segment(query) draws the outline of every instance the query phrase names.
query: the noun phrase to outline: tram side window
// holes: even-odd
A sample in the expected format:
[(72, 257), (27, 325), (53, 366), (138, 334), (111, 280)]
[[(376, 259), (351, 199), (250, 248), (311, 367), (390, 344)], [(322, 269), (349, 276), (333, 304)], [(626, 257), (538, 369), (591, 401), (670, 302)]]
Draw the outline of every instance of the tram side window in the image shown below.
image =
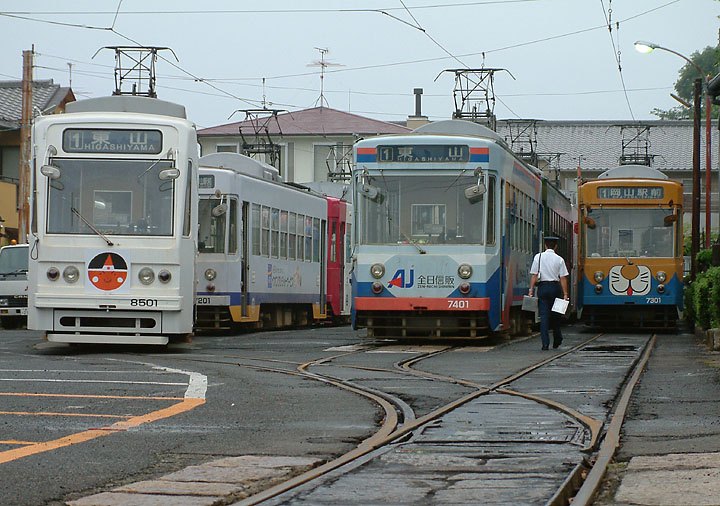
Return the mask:
[(320, 219), (316, 218), (313, 218), (313, 227), (312, 231), (313, 245), (313, 262), (320, 262)]
[(329, 261), (333, 263), (337, 261), (337, 221), (333, 220), (330, 223), (330, 256)]
[(258, 256), (261, 254), (261, 206), (258, 204), (252, 204), (251, 216), (252, 242), (252, 254)]
[(287, 259), (288, 255), (288, 216), (288, 212), (283, 210), (280, 214), (280, 258)]
[(312, 261), (312, 238), (313, 240), (312, 218), (308, 215), (305, 220), (305, 233), (304, 231), (305, 239), (305, 261), (310, 262)]
[(269, 257), (270, 255), (270, 208), (262, 205), (262, 255)]
[(304, 261), (304, 250), (305, 252), (304, 243), (304, 230), (305, 216), (298, 213), (297, 218), (297, 261)]
[(271, 256), (278, 259), (279, 253), (279, 230), (280, 216), (278, 208), (273, 208), (271, 212)]
[(496, 188), (496, 177), (491, 175), (488, 179), (487, 199), (488, 203), (487, 220), (487, 234), (486, 239), (488, 245), (496, 245), (495, 230), (495, 212), (496, 198), (495, 194)]
[(186, 176), (187, 180), (186, 182), (185, 201), (185, 206), (183, 229), (183, 236), (189, 237), (191, 232), (192, 214), (192, 191), (193, 169), (192, 160), (188, 160), (188, 168)]
[(199, 210), (198, 249), (200, 253), (225, 253), (225, 244), (226, 212), (217, 216), (213, 215), (212, 210), (221, 204), (221, 200), (216, 198), (204, 199), (199, 200), (198, 206)]
[(290, 212), (288, 216), (288, 228), (289, 232), (288, 243), (288, 258), (291, 260), (295, 260), (296, 256), (296, 240), (297, 236), (296, 231), (296, 213)]
[(229, 239), (228, 254), (236, 254), (238, 247), (238, 202), (236, 198), (230, 199), (229, 218)]

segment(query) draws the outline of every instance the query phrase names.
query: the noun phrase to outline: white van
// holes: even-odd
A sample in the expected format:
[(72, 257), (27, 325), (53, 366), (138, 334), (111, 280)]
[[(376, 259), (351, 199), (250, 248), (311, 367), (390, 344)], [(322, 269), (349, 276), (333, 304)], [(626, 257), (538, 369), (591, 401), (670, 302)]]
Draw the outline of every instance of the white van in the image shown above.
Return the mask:
[(27, 272), (28, 268), (28, 244), (12, 245), (0, 248), (0, 322), (5, 329), (12, 329), (26, 323), (27, 316), (28, 290)]

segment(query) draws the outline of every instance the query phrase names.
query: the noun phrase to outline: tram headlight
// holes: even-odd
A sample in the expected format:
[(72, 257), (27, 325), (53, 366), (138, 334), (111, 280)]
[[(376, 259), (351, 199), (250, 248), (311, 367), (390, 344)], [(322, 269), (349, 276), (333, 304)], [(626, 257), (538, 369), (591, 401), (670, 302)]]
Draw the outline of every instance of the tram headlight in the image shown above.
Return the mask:
[(666, 290), (666, 285), (662, 284), (659, 284), (657, 287), (657, 289), (658, 293), (663, 294)]
[(56, 281), (59, 277), (60, 273), (59, 269), (55, 267), (50, 267), (47, 271), (47, 278), (52, 281)]
[(603, 281), (604, 277), (604, 273), (601, 271), (596, 271), (593, 277), (596, 283), (599, 283)]
[(469, 283), (468, 282), (464, 282), (460, 284), (459, 288), (460, 294), (461, 292), (464, 296), (470, 293), (471, 287)]
[(372, 292), (376, 294), (380, 294), (383, 290), (383, 285), (379, 282), (374, 282), (371, 287)]
[(138, 274), (138, 278), (141, 283), (145, 285), (149, 285), (154, 281), (155, 277), (155, 273), (151, 268), (147, 267), (143, 267)]
[(457, 271), (460, 278), (465, 279), (469, 279), (472, 275), (473, 269), (472, 269), (471, 265), (464, 263), (460, 264)]
[(163, 269), (158, 274), (158, 279), (163, 283), (167, 283), (171, 280), (172, 276), (169, 270)]
[(665, 283), (666, 279), (667, 281), (667, 276), (666, 272), (662, 271), (658, 271), (656, 275), (656, 277), (659, 283)]
[(79, 271), (76, 267), (71, 265), (66, 267), (63, 271), (63, 277), (66, 282), (71, 283), (75, 283), (79, 278)]
[(371, 266), (370, 271), (372, 277), (376, 279), (380, 279), (384, 275), (385, 271), (384, 265), (380, 263), (376, 263)]
[(204, 273), (205, 278), (209, 281), (211, 281), (215, 279), (217, 275), (217, 272), (213, 269), (212, 268), (208, 268)]
[(0, 298), (0, 307), (5, 307), (9, 306), (9, 299), (5, 298)]
[(601, 294), (603, 291), (603, 286), (600, 284), (596, 284), (594, 288), (596, 293), (597, 294)]

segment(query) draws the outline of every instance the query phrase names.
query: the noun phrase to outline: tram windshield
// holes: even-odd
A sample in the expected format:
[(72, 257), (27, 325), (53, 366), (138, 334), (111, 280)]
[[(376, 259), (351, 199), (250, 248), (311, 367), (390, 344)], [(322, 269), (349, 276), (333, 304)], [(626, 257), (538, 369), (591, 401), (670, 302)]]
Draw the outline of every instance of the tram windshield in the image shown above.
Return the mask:
[(80, 159), (54, 158), (51, 165), (59, 170), (59, 178), (48, 178), (49, 186), (47, 224), (47, 233), (70, 234), (94, 234), (87, 222), (104, 235), (117, 235), (168, 236), (173, 234), (173, 208), (175, 183), (173, 179), (161, 179), (161, 171), (174, 167), (174, 160), (142, 160)]
[(584, 225), (586, 240), (586, 256), (591, 257), (673, 257), (677, 226), (676, 222), (666, 221), (666, 217), (673, 214), (672, 209), (626, 208), (603, 209), (595, 208), (587, 211), (585, 215)]
[(372, 189), (357, 198), (362, 224), (359, 231), (361, 244), (395, 244), (402, 243), (425, 244), (483, 244), (484, 238), (485, 195), (472, 199), (466, 198), (465, 189), (478, 183), (478, 178), (471, 176), (448, 175), (438, 176), (420, 175), (416, 174), (405, 176), (380, 176), (364, 177)]

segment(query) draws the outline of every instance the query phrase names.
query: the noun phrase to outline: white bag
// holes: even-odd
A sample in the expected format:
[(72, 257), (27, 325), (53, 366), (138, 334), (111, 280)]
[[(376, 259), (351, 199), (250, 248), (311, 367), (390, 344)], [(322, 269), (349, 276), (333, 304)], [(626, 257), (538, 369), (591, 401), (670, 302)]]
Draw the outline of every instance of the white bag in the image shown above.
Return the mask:
[(523, 296), (522, 309), (524, 311), (529, 311), (536, 312), (538, 308), (538, 301), (537, 297), (534, 297), (526, 295)]
[(568, 308), (569, 302), (569, 300), (562, 299), (558, 298), (556, 298), (552, 307), (552, 311), (562, 314), (565, 314)]

